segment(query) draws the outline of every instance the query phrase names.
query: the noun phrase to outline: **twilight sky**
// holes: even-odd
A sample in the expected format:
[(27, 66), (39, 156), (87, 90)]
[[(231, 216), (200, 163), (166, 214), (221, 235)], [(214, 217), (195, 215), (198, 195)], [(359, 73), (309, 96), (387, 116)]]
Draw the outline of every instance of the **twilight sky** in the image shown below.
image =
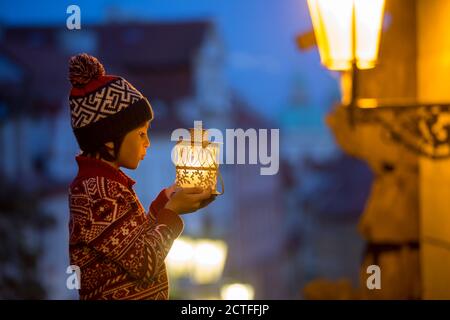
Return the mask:
[(150, 21), (176, 21), (202, 19), (208, 19), (214, 21), (225, 44), (227, 57), (225, 72), (231, 86), (257, 110), (267, 117), (276, 117), (279, 111), (286, 106), (293, 90), (304, 88), (309, 104), (321, 109), (329, 109), (330, 98), (337, 89), (337, 78), (320, 65), (318, 53), (316, 49), (301, 53), (296, 47), (295, 42), (296, 35), (312, 28), (305, 0), (146, 0), (120, 1), (116, 0), (80, 1), (52, 0), (30, 1), (0, 1), (0, 25), (49, 25), (65, 25), (67, 16), (66, 10), (69, 5), (76, 4), (81, 8), (81, 24), (98, 23), (108, 20), (111, 16)]

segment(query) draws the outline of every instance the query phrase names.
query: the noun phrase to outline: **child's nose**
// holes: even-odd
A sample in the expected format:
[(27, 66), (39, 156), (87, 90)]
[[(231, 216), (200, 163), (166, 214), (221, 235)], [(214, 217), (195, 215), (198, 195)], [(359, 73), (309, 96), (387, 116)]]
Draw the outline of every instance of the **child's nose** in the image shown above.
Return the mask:
[(147, 148), (150, 146), (150, 139), (147, 137), (144, 143), (144, 147)]

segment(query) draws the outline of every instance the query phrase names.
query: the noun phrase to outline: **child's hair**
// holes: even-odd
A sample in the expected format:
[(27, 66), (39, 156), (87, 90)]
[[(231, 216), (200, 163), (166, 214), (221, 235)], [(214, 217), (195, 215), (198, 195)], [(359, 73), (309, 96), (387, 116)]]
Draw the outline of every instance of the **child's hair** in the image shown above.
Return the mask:
[[(120, 136), (122, 137), (117, 138), (112, 141), (113, 143), (113, 149), (110, 148), (104, 144), (101, 145), (96, 148), (92, 148), (92, 150), (81, 150), (83, 156), (94, 157), (95, 159), (98, 155), (101, 159), (111, 162), (117, 160), (117, 159), (119, 155), (120, 149), (125, 136)], [(112, 155), (111, 153), (112, 150)]]

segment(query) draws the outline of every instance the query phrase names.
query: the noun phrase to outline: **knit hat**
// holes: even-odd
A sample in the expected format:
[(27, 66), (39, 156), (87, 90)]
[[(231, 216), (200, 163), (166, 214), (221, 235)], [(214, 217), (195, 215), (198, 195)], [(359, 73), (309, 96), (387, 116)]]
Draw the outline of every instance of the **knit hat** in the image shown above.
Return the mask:
[(93, 56), (84, 53), (71, 57), (69, 64), (69, 79), (72, 85), (69, 100), (70, 106), (72, 127), (80, 148), (84, 151), (94, 151), (107, 142), (116, 140), (145, 122), (153, 119), (153, 110), (147, 99), (124, 78), (111, 75), (105, 75), (105, 70), (102, 64)]

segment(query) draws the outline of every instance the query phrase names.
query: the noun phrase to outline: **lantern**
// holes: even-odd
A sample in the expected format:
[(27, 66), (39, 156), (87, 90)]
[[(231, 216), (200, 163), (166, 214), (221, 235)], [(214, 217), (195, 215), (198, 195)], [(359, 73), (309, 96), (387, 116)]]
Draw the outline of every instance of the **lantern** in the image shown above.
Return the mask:
[[(181, 187), (200, 187), (204, 189), (211, 189), (213, 194), (223, 194), (224, 190), (223, 180), (219, 171), (219, 143), (208, 141), (208, 137), (207, 130), (195, 128), (197, 129), (190, 129), (190, 141), (182, 140), (178, 141), (174, 149), (174, 161), (176, 169), (176, 184)], [(217, 178), (219, 177), (222, 191), (220, 192), (216, 190)]]
[(366, 69), (373, 68), (377, 59), (383, 16), (385, 0), (308, 0), (308, 4), (313, 24), (316, 41), (318, 45), (322, 64), (331, 70), (350, 70), (354, 63), (358, 69)]

